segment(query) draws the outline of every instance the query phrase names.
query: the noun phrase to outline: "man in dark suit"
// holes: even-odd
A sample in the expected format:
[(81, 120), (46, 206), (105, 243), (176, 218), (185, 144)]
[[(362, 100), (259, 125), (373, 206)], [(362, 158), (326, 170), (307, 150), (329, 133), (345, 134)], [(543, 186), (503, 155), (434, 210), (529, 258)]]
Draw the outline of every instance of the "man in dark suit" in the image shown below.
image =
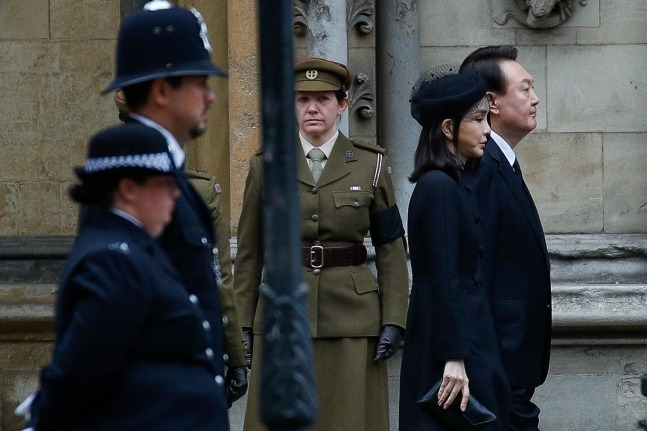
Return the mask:
[[(216, 96), (207, 83), (209, 75), (227, 76), (224, 72), (212, 63), (210, 55), (211, 49), (204, 20), (197, 10), (175, 7), (164, 0), (147, 3), (143, 10), (135, 12), (123, 21), (118, 35), (116, 57), (116, 72), (114, 80), (104, 89), (104, 93), (118, 89), (123, 90), (130, 113), (126, 121), (136, 121), (160, 131), (166, 139), (171, 157), (176, 167), (183, 167), (185, 159), (184, 145), (205, 131), (208, 120), (208, 111)], [(202, 306), (206, 313), (205, 329), (210, 328), (216, 336), (212, 345), (203, 353), (218, 362), (219, 372), (214, 379), (214, 384), (222, 388), (222, 402), (213, 405), (222, 419), (218, 430), (229, 430), (225, 389), (232, 381), (232, 376), (223, 377), (226, 358), (223, 346), (223, 326), (228, 323), (223, 320), (218, 289), (222, 282), (219, 268), (217, 242), (210, 210), (193, 187), (183, 175), (176, 182), (181, 192), (171, 222), (160, 237), (160, 244), (182, 276), (184, 284), (191, 294), (191, 299)]]
[(546, 380), (550, 354), (551, 314), (550, 264), (541, 222), (531, 195), (523, 179), (514, 149), (519, 142), (536, 127), (536, 106), (540, 102), (534, 90), (533, 77), (516, 61), (517, 49), (510, 46), (490, 46), (475, 50), (461, 64), (460, 73), (476, 73), (486, 81), (490, 103), (491, 136), (487, 144), (478, 173), (477, 196), (483, 221), (487, 259), (485, 265), (490, 304), (493, 310), (500, 353), (513, 398), (509, 430), (538, 430), (539, 409), (531, 400), (536, 388)]

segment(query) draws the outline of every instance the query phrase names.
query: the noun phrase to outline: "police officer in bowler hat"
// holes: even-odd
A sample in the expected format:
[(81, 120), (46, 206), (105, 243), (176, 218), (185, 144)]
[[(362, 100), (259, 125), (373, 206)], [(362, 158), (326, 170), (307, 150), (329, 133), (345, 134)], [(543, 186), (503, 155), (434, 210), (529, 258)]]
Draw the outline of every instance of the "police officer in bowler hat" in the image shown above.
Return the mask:
[[(361, 430), (384, 431), (389, 429), (387, 361), (398, 349), (405, 326), (408, 295), (408, 279), (403, 228), (392, 184), (390, 163), (382, 148), (348, 139), (338, 129), (338, 119), (348, 107), (347, 91), (352, 81), (352, 73), (342, 64), (319, 58), (308, 58), (295, 63), (296, 116), (299, 129), (297, 144), (297, 175), (301, 217), (303, 278), (309, 287), (307, 302), (310, 329), (313, 339), (319, 407), (319, 417), (314, 430)], [(244, 430), (264, 430), (258, 417), (260, 374), (256, 367), (260, 366), (263, 298), (259, 296), (263, 260), (261, 214), (262, 156), (260, 152), (251, 158), (239, 224), (235, 287), (245, 339), (253, 366)], [(364, 240), (369, 233), (376, 253), (377, 280), (367, 265)]]
[(56, 306), (54, 353), (51, 362), (41, 371), (40, 388), (31, 409), (30, 425), (37, 431), (57, 430), (183, 430), (206, 431), (224, 428), (220, 406), (223, 399), (222, 388), (214, 382), (222, 373), (220, 360), (205, 353), (221, 335), (205, 325), (205, 310), (186, 289), (179, 274), (155, 240), (171, 220), (174, 203), (181, 193), (172, 176), (182, 175), (172, 162), (164, 136), (152, 128), (136, 123), (107, 128), (91, 138), (85, 166), (75, 169), (80, 181), (70, 189), (70, 196), (79, 203), (93, 207), (94, 214), (80, 230), (61, 277)]
[[(183, 148), (189, 141), (203, 133), (207, 125), (209, 108), (216, 98), (207, 81), (210, 75), (226, 76), (225, 72), (212, 63), (210, 55), (211, 49), (204, 20), (197, 10), (175, 7), (167, 1), (156, 0), (146, 4), (143, 10), (133, 13), (123, 21), (118, 34), (116, 57), (116, 70), (114, 80), (104, 89), (104, 93), (118, 89), (123, 90), (130, 113), (126, 121), (138, 122), (160, 131), (166, 139), (169, 152), (176, 167), (183, 167), (185, 159)], [(214, 341), (203, 353), (216, 361), (220, 372), (214, 379), (214, 385), (221, 389), (221, 399), (212, 404), (221, 422), (213, 429), (229, 430), (224, 371), (226, 360), (223, 345), (223, 326), (228, 323), (222, 316), (218, 290), (222, 281), (219, 267), (217, 243), (210, 211), (196, 191), (185, 178), (180, 177), (176, 183), (182, 194), (177, 201), (172, 220), (160, 237), (160, 244), (180, 273), (193, 301), (205, 310), (206, 318), (204, 325), (215, 333)]]

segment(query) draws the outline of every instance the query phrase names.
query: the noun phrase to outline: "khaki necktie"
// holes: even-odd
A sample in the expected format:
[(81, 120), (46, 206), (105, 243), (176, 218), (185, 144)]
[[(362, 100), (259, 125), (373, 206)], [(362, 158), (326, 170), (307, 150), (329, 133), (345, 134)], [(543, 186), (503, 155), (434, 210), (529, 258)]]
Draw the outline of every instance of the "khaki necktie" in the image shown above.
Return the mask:
[(322, 162), (326, 157), (324, 153), (320, 148), (314, 148), (309, 151), (308, 156), (312, 161), (311, 169), (315, 182), (317, 182), (322, 172), (323, 168)]

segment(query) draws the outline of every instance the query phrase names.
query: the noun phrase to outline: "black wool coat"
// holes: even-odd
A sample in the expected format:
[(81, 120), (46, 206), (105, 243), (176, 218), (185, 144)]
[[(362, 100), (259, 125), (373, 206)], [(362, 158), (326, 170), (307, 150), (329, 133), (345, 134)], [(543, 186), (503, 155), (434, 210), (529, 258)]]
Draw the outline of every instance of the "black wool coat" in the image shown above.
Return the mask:
[(463, 174), (459, 183), (443, 171), (433, 170), (425, 173), (417, 182), (409, 203), (408, 224), (410, 254), (413, 277), (401, 371), (399, 431), (442, 430), (446, 429), (418, 406), (417, 401), (442, 377), (446, 359), (464, 358), (471, 394), (498, 416), (498, 420), (483, 429), (490, 431), (507, 429), (506, 418), (508, 414), (509, 392), (500, 360), (495, 335), (494, 325), (487, 299), (482, 272), (484, 253), (482, 233), (471, 176)]
[(536, 387), (545, 381), (549, 367), (552, 310), (551, 304), (550, 264), (543, 229), (533, 200), (525, 184), (514, 172), (498, 145), (491, 138), (487, 145), (477, 174), (476, 193), (483, 221), (483, 228), (487, 252), (485, 263), (486, 286), (493, 310), (501, 357), (510, 385), (520, 387)]

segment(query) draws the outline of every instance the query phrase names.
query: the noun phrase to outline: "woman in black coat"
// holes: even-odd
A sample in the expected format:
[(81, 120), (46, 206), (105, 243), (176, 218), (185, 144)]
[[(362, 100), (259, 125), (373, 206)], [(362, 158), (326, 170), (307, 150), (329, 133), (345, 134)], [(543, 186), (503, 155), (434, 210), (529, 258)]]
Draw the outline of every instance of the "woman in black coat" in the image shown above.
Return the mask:
[(180, 277), (155, 240), (170, 221), (175, 200), (180, 194), (173, 177), (178, 174), (169, 155), (165, 138), (158, 131), (140, 124), (133, 123), (110, 128), (95, 135), (90, 142), (86, 166), (76, 170), (81, 182), (72, 188), (70, 194), (77, 202), (91, 206), (92, 215), (81, 229), (60, 281), (55, 320), (55, 346), (52, 361), (42, 369), (39, 391), (31, 408), (31, 425), (36, 431), (55, 430), (156, 430), (226, 431), (228, 427), (225, 396), (217, 364), (214, 360), (213, 335), (198, 299), (186, 291)]
[(488, 431), (507, 430), (506, 418), (509, 394), (498, 352), (491, 313), (482, 280), (483, 237), (472, 182), (472, 174), (485, 147), (490, 129), (487, 122), (488, 105), (483, 81), (474, 75), (449, 75), (422, 83), (412, 96), (411, 105), (412, 116), (423, 126), (415, 155), (414, 170), (410, 178), (416, 185), (409, 204), (408, 232), (413, 280), (402, 361), (399, 417), (400, 431), (453, 430), (417, 402), (440, 380), (440, 390), (432, 401), (444, 409), (451, 407), (465, 411), (472, 396), (498, 417), (483, 428)]

